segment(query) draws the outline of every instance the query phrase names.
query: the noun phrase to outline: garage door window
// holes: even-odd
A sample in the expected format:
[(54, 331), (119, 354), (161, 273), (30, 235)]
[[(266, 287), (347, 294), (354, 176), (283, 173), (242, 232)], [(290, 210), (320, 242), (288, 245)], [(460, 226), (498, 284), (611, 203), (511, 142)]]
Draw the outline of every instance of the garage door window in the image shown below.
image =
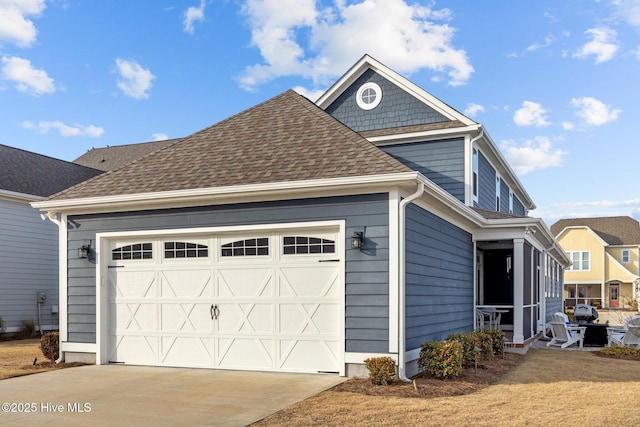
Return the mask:
[(223, 244), (221, 254), (224, 257), (251, 256), (269, 256), (269, 238), (252, 238)]
[(205, 245), (187, 242), (164, 242), (164, 255), (165, 259), (182, 258), (204, 258), (208, 257), (208, 247)]
[(152, 259), (153, 255), (152, 247), (152, 243), (137, 243), (131, 245), (123, 246), (112, 250), (112, 260), (129, 260)]
[(298, 254), (320, 254), (335, 253), (335, 241), (327, 239), (313, 237), (299, 236), (285, 236), (283, 239), (283, 252), (285, 255)]

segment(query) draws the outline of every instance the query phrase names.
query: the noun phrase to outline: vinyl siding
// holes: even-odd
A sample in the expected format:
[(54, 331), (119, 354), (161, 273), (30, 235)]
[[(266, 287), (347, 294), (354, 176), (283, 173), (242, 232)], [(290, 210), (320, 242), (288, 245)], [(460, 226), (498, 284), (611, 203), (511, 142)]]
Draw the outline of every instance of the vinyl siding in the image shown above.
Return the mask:
[(465, 199), (464, 172), (464, 138), (451, 139), (384, 146), (379, 147), (384, 151), (412, 169), (420, 172), (425, 176), (464, 203)]
[(514, 195), (513, 210), (513, 214), (516, 215), (522, 216), (526, 216), (526, 211), (521, 201)]
[(444, 339), (451, 333), (473, 330), (473, 250), (472, 235), (414, 205), (407, 207), (406, 218), (406, 350), (418, 349), (424, 341)]
[[(448, 119), (405, 91), (392, 83), (372, 70), (368, 70), (324, 110), (338, 120), (357, 132), (432, 123), (450, 121)], [(356, 102), (356, 95), (359, 87), (368, 82), (373, 82), (379, 85), (382, 91), (382, 100), (376, 108), (366, 111), (361, 109)]]
[(38, 311), (36, 303), (37, 292), (45, 291), (48, 299), (40, 307), (42, 325), (58, 325), (58, 316), (51, 313), (51, 305), (58, 305), (58, 227), (49, 220), (43, 222), (38, 211), (27, 204), (4, 200), (0, 200), (0, 313), (9, 331), (14, 331), (21, 327), (23, 321), (32, 321), (38, 326)]
[(499, 212), (509, 213), (509, 194), (510, 192), (509, 187), (505, 182), (505, 181), (501, 179), (500, 186), (500, 207)]
[(479, 151), (478, 162), (478, 178), (479, 182), (478, 187), (478, 202), (473, 206), (488, 210), (496, 211), (496, 171), (483, 154)]
[[(234, 205), (82, 216), (68, 217), (69, 261), (69, 298), (68, 339), (72, 342), (94, 343), (96, 339), (95, 322), (95, 269), (85, 260), (75, 258), (72, 253), (88, 239), (95, 241), (96, 232), (167, 229), (315, 221), (346, 219), (346, 301), (345, 318), (346, 352), (388, 352), (388, 311), (389, 255), (388, 194), (381, 194)], [(362, 251), (350, 249), (350, 237), (354, 231), (365, 231), (366, 245)]]

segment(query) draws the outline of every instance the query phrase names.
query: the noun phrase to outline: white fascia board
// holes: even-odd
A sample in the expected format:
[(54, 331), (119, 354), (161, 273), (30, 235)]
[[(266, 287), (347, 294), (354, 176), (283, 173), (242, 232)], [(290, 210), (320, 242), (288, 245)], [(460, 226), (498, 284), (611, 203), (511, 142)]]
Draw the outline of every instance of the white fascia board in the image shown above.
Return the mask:
[(332, 192), (341, 192), (345, 194), (363, 194), (373, 191), (379, 191), (381, 187), (406, 184), (416, 181), (419, 172), (405, 172), (401, 173), (326, 179), (256, 184), (147, 193), (143, 193), (61, 200), (47, 200), (31, 204), (42, 211), (80, 214), (129, 210), (144, 210), (160, 208), (172, 208), (205, 205), (215, 203), (233, 203), (303, 197), (321, 197)]
[(37, 196), (29, 194), (22, 193), (5, 190), (0, 189), (0, 200), (6, 200), (16, 202), (25, 203), (25, 202), (29, 203), (37, 201), (44, 200), (46, 197)]
[(472, 125), (477, 123), (451, 107), (383, 64), (368, 55), (365, 55), (339, 79), (316, 101), (316, 105), (323, 109), (327, 107), (354, 81), (370, 68), (410, 94), (419, 99), (439, 113), (451, 120), (457, 120), (467, 125)]
[(505, 159), (486, 129), (484, 130), (483, 138), (480, 139), (486, 143), (479, 145), (482, 147), (486, 147), (489, 151), (494, 159), (498, 162), (498, 168), (500, 171), (502, 176), (508, 176), (510, 180), (517, 188), (512, 190), (516, 190), (516, 194), (523, 197), (526, 200), (521, 200), (527, 210), (534, 210), (536, 207), (532, 199), (525, 189), (515, 173)]
[(400, 134), (369, 137), (365, 139), (373, 143), (377, 146), (381, 146), (402, 143), (420, 142), (467, 135), (478, 130), (480, 126), (476, 124), (463, 127), (450, 128), (430, 130), (431, 131), (412, 132)]

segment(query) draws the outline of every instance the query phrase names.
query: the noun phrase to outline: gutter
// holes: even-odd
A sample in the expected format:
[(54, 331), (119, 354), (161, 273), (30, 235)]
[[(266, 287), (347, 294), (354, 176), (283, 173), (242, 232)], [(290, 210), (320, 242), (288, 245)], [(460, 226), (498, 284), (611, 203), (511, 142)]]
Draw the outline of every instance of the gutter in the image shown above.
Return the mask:
[(405, 338), (405, 250), (405, 214), (406, 206), (414, 200), (420, 197), (424, 194), (425, 187), (423, 182), (419, 182), (417, 191), (401, 201), (399, 204), (398, 220), (399, 228), (399, 268), (398, 293), (399, 291), (398, 302), (399, 307), (398, 312), (399, 319), (398, 324), (399, 333), (398, 336), (399, 340), (398, 353), (398, 378), (405, 382), (412, 382), (406, 375), (405, 349), (406, 345)]
[[(62, 220), (57, 218), (57, 213), (53, 212), (41, 213), (41, 217), (44, 222), (47, 218), (48, 219), (58, 226), (59, 231), (60, 230), (62, 226)], [(59, 358), (55, 360), (55, 363), (58, 364), (62, 362), (64, 362), (65, 358), (64, 356), (64, 352), (60, 350), (59, 353)], [(60, 341), (60, 335), (59, 337), (59, 341), (58, 345), (59, 349), (61, 348)]]

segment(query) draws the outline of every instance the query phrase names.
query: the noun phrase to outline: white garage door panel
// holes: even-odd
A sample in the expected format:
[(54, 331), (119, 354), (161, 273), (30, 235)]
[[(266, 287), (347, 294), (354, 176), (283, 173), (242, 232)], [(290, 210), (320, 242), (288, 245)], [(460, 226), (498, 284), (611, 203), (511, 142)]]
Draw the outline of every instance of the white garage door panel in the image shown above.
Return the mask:
[[(144, 239), (111, 242), (110, 249), (130, 257), (110, 261), (108, 301), (108, 352), (110, 361), (146, 365), (203, 367), (231, 369), (273, 370), (296, 372), (339, 371), (341, 335), (340, 329), (343, 298), (341, 266), (336, 253), (314, 254), (282, 254), (283, 233), (260, 234), (269, 238), (268, 255), (221, 256), (221, 245), (255, 238), (251, 234), (226, 237), (201, 237), (197, 240), (198, 250), (206, 249), (201, 258), (185, 256), (174, 242), (194, 242), (189, 237)], [(136, 243), (147, 243), (144, 254), (134, 260)], [(337, 233), (323, 233), (322, 238), (337, 241)], [(304, 236), (309, 233), (303, 230), (289, 235)], [(174, 252), (167, 255), (168, 246)]]

